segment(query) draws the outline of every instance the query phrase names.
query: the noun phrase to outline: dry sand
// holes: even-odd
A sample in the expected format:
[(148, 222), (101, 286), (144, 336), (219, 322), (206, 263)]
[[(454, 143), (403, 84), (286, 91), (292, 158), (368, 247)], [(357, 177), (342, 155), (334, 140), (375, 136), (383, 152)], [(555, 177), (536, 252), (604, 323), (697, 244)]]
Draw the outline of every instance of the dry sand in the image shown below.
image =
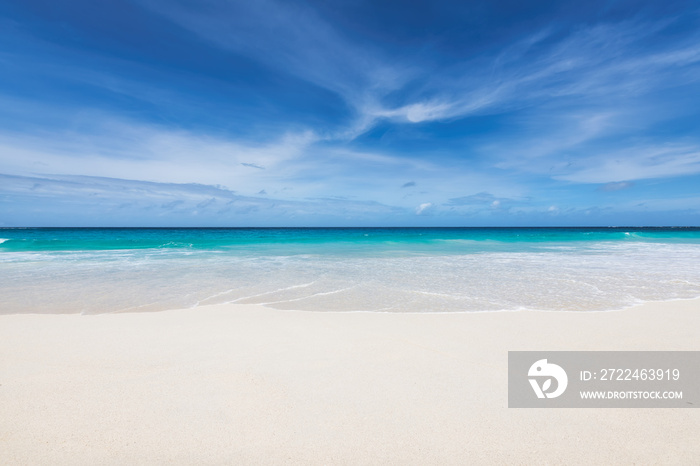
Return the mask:
[(250, 305), (225, 305), (163, 312), (102, 315), (0, 315), (0, 464), (408, 464), (698, 464), (700, 457), (700, 409), (507, 409), (507, 350), (700, 350), (700, 300), (652, 304), (610, 313), (524, 312), (465, 314), (398, 314), (277, 311)]

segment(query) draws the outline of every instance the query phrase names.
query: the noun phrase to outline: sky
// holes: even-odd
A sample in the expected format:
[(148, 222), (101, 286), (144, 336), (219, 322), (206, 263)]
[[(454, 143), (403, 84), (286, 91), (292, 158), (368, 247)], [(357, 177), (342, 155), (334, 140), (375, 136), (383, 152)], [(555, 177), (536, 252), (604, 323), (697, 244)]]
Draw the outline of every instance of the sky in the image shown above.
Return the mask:
[(302, 1), (246, 0), (6, 0), (0, 3), (0, 226), (619, 226), (700, 225), (700, 5), (695, 1), (460, 1), (362, 0)]

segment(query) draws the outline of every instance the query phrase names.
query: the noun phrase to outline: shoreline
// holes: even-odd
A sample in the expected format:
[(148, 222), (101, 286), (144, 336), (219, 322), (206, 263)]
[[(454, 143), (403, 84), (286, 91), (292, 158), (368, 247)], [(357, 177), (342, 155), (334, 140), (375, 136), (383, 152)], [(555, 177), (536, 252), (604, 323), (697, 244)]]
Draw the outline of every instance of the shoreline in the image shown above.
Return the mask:
[[(557, 313), (575, 314), (615, 313), (648, 306), (660, 306), (668, 303), (697, 301), (700, 310), (700, 296), (688, 298), (672, 298), (664, 300), (656, 300), (646, 301), (628, 305), (620, 308), (616, 308), (600, 310), (554, 310), (523, 308), (515, 309), (489, 310), (463, 311), (465, 310), (447, 311), (394, 311), (372, 310), (355, 310), (341, 311), (333, 310), (327, 311), (296, 309), (279, 309), (267, 306), (266, 304), (253, 304), (253, 306), (259, 306), (266, 309), (283, 312), (298, 312), (344, 314), (401, 314), (424, 315), (481, 314), (488, 314), (493, 313), (497, 314), (518, 313), (546, 313), (559, 314)], [(211, 305), (197, 306), (186, 308), (187, 309), (195, 310), (201, 308), (220, 306), (236, 306), (239, 304), (233, 303), (223, 303)], [(167, 309), (159, 311), (116, 311), (112, 314), (138, 312), (164, 312), (181, 310), (185, 309)], [(83, 315), (101, 315), (99, 314), (80, 314)], [(37, 313), (33, 315), (43, 315)]]
[(99, 314), (13, 314), (0, 316), (0, 440), (7, 464), (232, 463), (263, 464), (363, 464), (568, 463), (690, 463), (700, 455), (700, 418), (694, 409), (507, 409), (507, 350), (700, 350), (700, 299), (647, 303), (617, 311), (527, 311), (431, 313), (281, 311), (256, 305), (216, 305), (170, 311)]
[(700, 304), (700, 296), (688, 298), (673, 298), (662, 300), (650, 300), (627, 305), (623, 307), (598, 310), (572, 310), (566, 309), (552, 310), (527, 308), (492, 310), (483, 310), (467, 311), (463, 310), (447, 311), (396, 311), (374, 310), (348, 310), (344, 311), (334, 310), (289, 309), (269, 307), (267, 303), (243, 304), (232, 302), (198, 305), (182, 308), (135, 310), (131, 308), (100, 313), (82, 312), (46, 312), (42, 313), (32, 312), (0, 313), (0, 318), (4, 316), (29, 316), (58, 315), (71, 316), (75, 315), (84, 316), (161, 313), (192, 310), (196, 312), (197, 310), (218, 307), (226, 307), (251, 306), (273, 311), (296, 313), (349, 314), (408, 314), (413, 315), (492, 314), (525, 313), (574, 314), (602, 314), (620, 312), (651, 306), (662, 306), (666, 304), (678, 302), (691, 302), (696, 301)]

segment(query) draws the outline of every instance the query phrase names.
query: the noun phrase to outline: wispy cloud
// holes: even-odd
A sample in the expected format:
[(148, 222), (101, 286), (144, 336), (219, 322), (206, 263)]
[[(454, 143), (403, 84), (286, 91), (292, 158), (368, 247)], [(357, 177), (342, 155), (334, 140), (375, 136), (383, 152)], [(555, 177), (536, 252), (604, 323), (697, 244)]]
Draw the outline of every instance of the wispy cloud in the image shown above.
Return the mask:
[(89, 118), (79, 131), (59, 128), (39, 134), (0, 131), (0, 165), (6, 174), (25, 176), (44, 176), (48, 174), (128, 179), (135, 178), (147, 182), (224, 186), (243, 195), (251, 196), (263, 191), (271, 196), (292, 201), (338, 195), (354, 199), (412, 208), (413, 201), (406, 200), (398, 190), (387, 190), (388, 185), (410, 188), (419, 183), (405, 179), (418, 178), (423, 189), (433, 192), (437, 200), (453, 196), (458, 187), (451, 179), (469, 180), (476, 188), (498, 182), (486, 174), (467, 175), (445, 169), (438, 164), (420, 158), (412, 159), (396, 154), (329, 146), (309, 132), (283, 134), (276, 140), (264, 141), (235, 139), (116, 120), (97, 114)]
[(678, 18), (651, 18), (638, 16), (620, 21), (598, 22), (565, 30), (570, 26), (553, 24), (535, 31), (492, 54), (482, 53), (461, 61), (444, 63), (432, 59), (424, 50), (419, 49), (399, 57), (390, 57), (380, 48), (347, 36), (315, 10), (304, 5), (268, 0), (260, 2), (229, 2), (210, 0), (205, 8), (149, 0), (144, 3), (162, 15), (217, 45), (338, 93), (355, 112), (355, 117), (345, 128), (319, 136), (330, 140), (354, 138), (374, 127), (381, 120), (412, 124), (509, 111), (577, 98), (577, 105), (610, 99), (610, 106), (598, 113), (615, 112), (618, 100), (699, 80), (700, 33), (685, 35), (649, 46), (655, 36), (673, 27)]
[(32, 204), (32, 209), (21, 215), (39, 224), (64, 224), (62, 218), (73, 220), (77, 217), (81, 218), (80, 224), (90, 224), (94, 225), (118, 223), (126, 218), (137, 219), (149, 225), (187, 225), (198, 222), (215, 225), (243, 225), (258, 224), (283, 225), (287, 223), (317, 221), (321, 223), (342, 224), (364, 218), (379, 218), (389, 215), (407, 215), (406, 210), (370, 201), (356, 201), (344, 199), (329, 199), (296, 201), (240, 195), (223, 187), (197, 184), (162, 183), (100, 177), (58, 175), (38, 177), (17, 176), (0, 174), (0, 195), (14, 199), (12, 203), (0, 202), (0, 215)]
[(416, 215), (428, 215), (432, 213), (434, 209), (434, 205), (429, 202), (425, 202), (427, 203), (423, 203), (416, 207), (415, 211)]
[(553, 178), (580, 183), (612, 183), (625, 181), (693, 175), (700, 173), (700, 146), (695, 146), (647, 147), (625, 149), (611, 153), (603, 153), (588, 157), (577, 158), (577, 163)]
[(241, 165), (244, 166), (248, 167), (253, 168), (264, 170), (265, 168), (265, 167), (252, 163), (246, 163), (242, 162)]
[(601, 186), (597, 189), (604, 192), (610, 192), (623, 190), (631, 188), (635, 184), (631, 182), (612, 182)]
[(490, 193), (486, 192), (481, 192), (476, 194), (449, 199), (444, 205), (451, 206), (489, 206), (495, 208), (501, 207), (508, 204), (511, 204), (524, 201), (517, 201), (513, 199), (501, 197), (497, 197)]
[(481, 192), (474, 194), (450, 199), (442, 205), (450, 211), (465, 215), (465, 214), (472, 215), (485, 214), (492, 215), (496, 214), (501, 215), (505, 213), (511, 214), (518, 212), (517, 208), (535, 211), (538, 209), (538, 203), (533, 203), (531, 199), (527, 198), (515, 199), (507, 197), (500, 197), (488, 192)]
[[(276, 176), (262, 174), (271, 170), (284, 171), (286, 166), (302, 156), (304, 151), (315, 139), (312, 133), (282, 134), (277, 141), (262, 143), (254, 141), (229, 140), (219, 137), (145, 125), (138, 125), (97, 116), (94, 120), (100, 123), (88, 125), (80, 132), (61, 130), (35, 135), (0, 132), (0, 162), (5, 172), (17, 174), (52, 173), (130, 178), (135, 172), (143, 180), (165, 182), (192, 182), (230, 185), (242, 190), (261, 189), (256, 185)], [(269, 170), (261, 170), (258, 179), (242, 167), (261, 168), (265, 166)]]
[(406, 81), (408, 69), (391, 64), (379, 49), (367, 43), (358, 44), (346, 38), (309, 6), (299, 3), (265, 0), (253, 2), (228, 2), (221, 0), (207, 0), (206, 5), (166, 2), (159, 0), (143, 0), (143, 4), (187, 29), (223, 48), (254, 59), (276, 69), (338, 93), (354, 106), (365, 100), (371, 100), (376, 92), (389, 92)]

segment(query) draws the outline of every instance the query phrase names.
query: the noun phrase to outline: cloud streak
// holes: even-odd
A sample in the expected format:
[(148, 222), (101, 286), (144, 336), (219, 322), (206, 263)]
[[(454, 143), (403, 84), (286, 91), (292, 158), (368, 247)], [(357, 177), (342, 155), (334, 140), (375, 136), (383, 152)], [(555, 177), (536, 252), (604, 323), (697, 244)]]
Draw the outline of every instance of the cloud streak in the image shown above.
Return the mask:
[(577, 160), (577, 165), (568, 173), (557, 175), (554, 178), (580, 183), (611, 183), (625, 181), (662, 178), (694, 175), (700, 173), (700, 147), (694, 146), (679, 147), (649, 147), (628, 149), (613, 153), (602, 154)]
[(146, 225), (168, 225), (183, 226), (205, 222), (210, 225), (235, 226), (255, 224), (264, 224), (276, 226), (299, 222), (327, 222), (341, 225), (364, 218), (380, 218), (389, 215), (406, 215), (406, 211), (401, 208), (383, 205), (377, 202), (336, 199), (293, 201), (272, 198), (240, 195), (223, 187), (197, 184), (162, 183), (100, 177), (54, 175), (28, 177), (0, 174), (0, 196), (13, 198), (13, 203), (0, 202), (0, 212), (3, 216), (23, 210), (26, 205), (33, 205), (33, 211), (22, 212), (28, 218), (35, 217), (33, 224), (40, 226), (62, 224), (67, 220), (81, 219), (80, 225), (108, 225), (129, 218), (138, 218)]

